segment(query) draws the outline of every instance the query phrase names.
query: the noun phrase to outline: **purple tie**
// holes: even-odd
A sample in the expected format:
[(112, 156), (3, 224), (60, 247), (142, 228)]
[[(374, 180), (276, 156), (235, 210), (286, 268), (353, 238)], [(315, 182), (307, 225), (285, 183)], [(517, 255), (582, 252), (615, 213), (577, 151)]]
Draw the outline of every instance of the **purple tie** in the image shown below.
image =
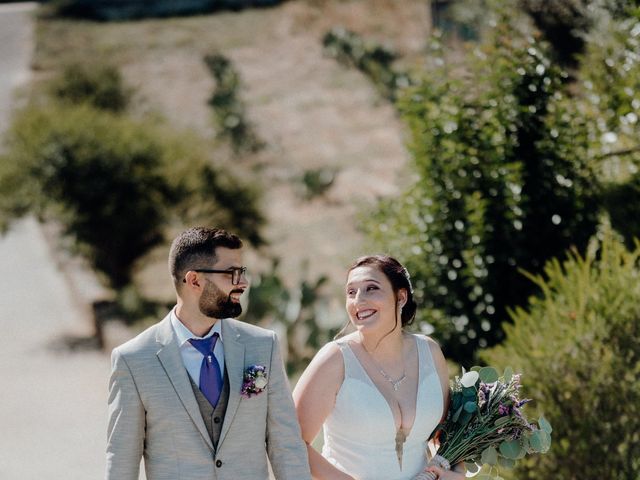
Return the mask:
[(219, 334), (216, 332), (210, 337), (203, 339), (190, 339), (189, 341), (204, 357), (201, 364), (199, 382), (199, 387), (201, 391), (214, 408), (217, 404), (222, 390), (223, 381), (221, 375), (220, 366), (213, 352)]

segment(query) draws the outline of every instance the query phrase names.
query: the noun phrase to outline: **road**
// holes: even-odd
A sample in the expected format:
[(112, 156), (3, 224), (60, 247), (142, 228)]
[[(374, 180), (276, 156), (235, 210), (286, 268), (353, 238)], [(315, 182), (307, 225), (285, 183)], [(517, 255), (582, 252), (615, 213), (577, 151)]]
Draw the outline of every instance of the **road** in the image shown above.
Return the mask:
[[(56, 265), (56, 260), (41, 228), (33, 218), (27, 218), (15, 224), (8, 234), (0, 239), (0, 373), (3, 388), (0, 394), (0, 480), (59, 479), (96, 479), (104, 476), (104, 453), (106, 425), (106, 406), (109, 359), (107, 354), (95, 351), (72, 352), (56, 346), (65, 335), (81, 336), (90, 333), (91, 328), (81, 301), (72, 294), (69, 272), (63, 273)], [(29, 78), (29, 63), (33, 46), (33, 24), (31, 16), (35, 4), (0, 4), (0, 130), (6, 129), (12, 105), (11, 93)]]

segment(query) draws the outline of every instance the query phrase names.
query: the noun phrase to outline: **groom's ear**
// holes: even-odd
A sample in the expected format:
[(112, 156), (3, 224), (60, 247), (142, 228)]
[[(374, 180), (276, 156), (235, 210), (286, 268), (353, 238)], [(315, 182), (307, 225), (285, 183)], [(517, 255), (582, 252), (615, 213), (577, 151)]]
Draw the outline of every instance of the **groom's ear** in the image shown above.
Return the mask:
[(185, 275), (183, 282), (186, 286), (198, 288), (200, 287), (200, 282), (198, 277), (197, 272), (190, 270)]

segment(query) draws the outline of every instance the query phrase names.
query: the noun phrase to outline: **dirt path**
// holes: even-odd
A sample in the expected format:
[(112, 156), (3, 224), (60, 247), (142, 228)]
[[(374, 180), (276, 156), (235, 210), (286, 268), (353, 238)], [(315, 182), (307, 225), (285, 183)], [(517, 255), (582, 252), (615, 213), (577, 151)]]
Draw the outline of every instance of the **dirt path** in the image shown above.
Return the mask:
[[(86, 317), (71, 294), (68, 282), (56, 266), (40, 227), (32, 217), (16, 223), (6, 236), (0, 238), (0, 358), (0, 377), (3, 386), (0, 398), (0, 478), (4, 480), (57, 479), (90, 479), (103, 477), (106, 422), (107, 379), (109, 372), (108, 355), (94, 352), (71, 352), (56, 347), (64, 335), (82, 336), (91, 333)], [(0, 129), (5, 129), (12, 104), (11, 92), (28, 78), (28, 68), (32, 45), (33, 27), (30, 14), (35, 4), (0, 4)]]

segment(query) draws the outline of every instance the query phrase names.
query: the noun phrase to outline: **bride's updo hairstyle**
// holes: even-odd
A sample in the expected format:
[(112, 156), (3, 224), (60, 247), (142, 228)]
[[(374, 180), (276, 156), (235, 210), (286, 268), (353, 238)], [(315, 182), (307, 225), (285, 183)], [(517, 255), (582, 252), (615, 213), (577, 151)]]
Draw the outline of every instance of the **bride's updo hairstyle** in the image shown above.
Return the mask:
[[(401, 321), (402, 327), (411, 325), (415, 319), (417, 305), (413, 296), (413, 289), (410, 281), (410, 277), (406, 268), (394, 258), (386, 255), (371, 255), (358, 258), (349, 269), (348, 273), (356, 268), (366, 266), (372, 266), (378, 268), (388, 279), (394, 291), (396, 302), (398, 298), (398, 290), (405, 289), (407, 293), (407, 299), (405, 304), (402, 308)], [(396, 317), (396, 325), (398, 319)]]

